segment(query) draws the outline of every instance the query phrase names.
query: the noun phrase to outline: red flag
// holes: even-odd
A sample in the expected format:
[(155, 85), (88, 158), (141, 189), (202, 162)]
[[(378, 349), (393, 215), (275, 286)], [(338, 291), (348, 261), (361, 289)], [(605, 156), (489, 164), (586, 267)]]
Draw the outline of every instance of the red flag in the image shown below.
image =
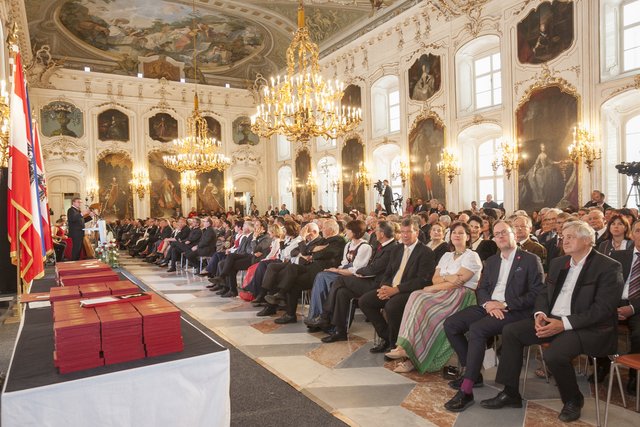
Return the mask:
[(39, 208), (33, 200), (31, 182), (36, 179), (33, 158), (33, 147), (31, 139), (30, 116), (27, 101), (26, 89), (20, 54), (18, 51), (15, 58), (15, 63), (13, 71), (13, 85), (10, 97), (10, 121), (8, 179), (8, 233), (12, 262), (17, 263), (17, 242), (20, 241), (20, 275), (24, 282), (29, 283), (35, 279), (43, 276), (44, 271), (41, 236), (38, 231), (40, 227)]
[(51, 233), (51, 229), (46, 181), (43, 157), (39, 139), (39, 130), (37, 125), (34, 121), (33, 130), (33, 143), (36, 166), (36, 174), (37, 180), (36, 184), (39, 203), (39, 208), (41, 219), (43, 258), (46, 258), (47, 255), (53, 253), (53, 241)]

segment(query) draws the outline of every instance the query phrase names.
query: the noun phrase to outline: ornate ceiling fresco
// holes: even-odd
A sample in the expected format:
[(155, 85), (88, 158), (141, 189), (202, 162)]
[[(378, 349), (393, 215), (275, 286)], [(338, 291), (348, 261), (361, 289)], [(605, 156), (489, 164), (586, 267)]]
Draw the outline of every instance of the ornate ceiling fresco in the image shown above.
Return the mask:
[[(196, 0), (197, 11), (194, 18), (191, 0), (26, 0), (25, 5), (31, 48), (34, 53), (44, 47), (56, 62), (67, 68), (82, 69), (87, 65), (94, 71), (134, 76), (139, 72), (144, 72), (145, 77), (165, 77), (176, 80), (181, 76), (193, 79), (194, 71), (192, 66), (194, 23), (197, 28), (198, 80), (203, 83), (220, 85), (229, 82), (236, 86), (243, 86), (254, 80), (257, 73), (268, 76), (283, 69), (286, 63), (285, 53), (296, 27), (296, 13), (298, 0)], [(421, 0), (305, 0), (305, 15), (311, 36), (320, 46), (321, 50), (335, 49), (372, 26), (391, 18)]]

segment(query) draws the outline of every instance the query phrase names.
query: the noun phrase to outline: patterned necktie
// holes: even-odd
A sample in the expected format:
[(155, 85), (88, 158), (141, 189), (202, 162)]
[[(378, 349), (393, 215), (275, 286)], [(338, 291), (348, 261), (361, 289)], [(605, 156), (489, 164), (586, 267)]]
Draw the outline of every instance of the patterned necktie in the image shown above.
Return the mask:
[(410, 251), (408, 246), (405, 246), (402, 260), (397, 272), (394, 277), (392, 283), (392, 287), (397, 287), (401, 282), (401, 281), (403, 274), (405, 268), (409, 257)]
[(628, 292), (628, 299), (630, 300), (640, 298), (640, 254), (635, 255), (636, 259), (631, 269), (630, 276)]

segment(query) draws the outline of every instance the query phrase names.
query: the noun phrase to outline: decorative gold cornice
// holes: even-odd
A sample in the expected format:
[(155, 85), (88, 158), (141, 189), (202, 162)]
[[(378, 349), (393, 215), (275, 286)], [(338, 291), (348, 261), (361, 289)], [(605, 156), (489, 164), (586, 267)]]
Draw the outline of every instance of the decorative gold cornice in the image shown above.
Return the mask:
[(409, 130), (409, 136), (416, 129), (419, 123), (423, 120), (433, 119), (436, 125), (441, 128), (445, 130), (445, 125), (442, 119), (436, 112), (431, 109), (427, 110), (423, 110), (417, 115), (412, 124)]
[(124, 149), (107, 148), (101, 151), (99, 151), (96, 157), (96, 162), (97, 162), (101, 160), (105, 157), (110, 154), (121, 154), (126, 157), (126, 158), (132, 162), (133, 162), (130, 152)]
[(577, 89), (570, 82), (558, 75), (560, 72), (569, 71), (574, 71), (578, 76), (580, 72), (580, 66), (578, 65), (573, 66), (559, 72), (552, 69), (546, 64), (542, 64), (542, 70), (536, 74), (531, 78), (521, 81), (515, 83), (514, 88), (517, 93), (521, 85), (533, 80), (535, 82), (525, 91), (518, 104), (516, 110), (517, 110), (525, 103), (526, 103), (533, 92), (541, 88), (549, 86), (558, 86), (563, 92), (568, 93), (577, 97)]

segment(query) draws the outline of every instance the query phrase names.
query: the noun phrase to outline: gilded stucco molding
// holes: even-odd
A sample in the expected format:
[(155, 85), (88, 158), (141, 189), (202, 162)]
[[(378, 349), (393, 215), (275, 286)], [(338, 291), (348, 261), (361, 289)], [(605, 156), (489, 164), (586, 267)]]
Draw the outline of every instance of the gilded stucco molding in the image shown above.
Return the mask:
[(564, 89), (563, 91), (577, 96), (577, 90), (572, 84), (562, 77), (561, 78), (560, 73), (570, 71), (574, 72), (578, 77), (580, 73), (580, 66), (577, 65), (558, 71), (552, 69), (546, 64), (542, 64), (542, 69), (532, 77), (515, 83), (514, 88), (516, 95), (519, 91), (521, 86), (529, 82), (534, 81), (534, 82), (526, 91), (521, 98), (521, 99), (516, 110), (528, 99), (532, 92), (540, 88), (548, 86), (558, 86)]
[(237, 150), (232, 153), (232, 159), (234, 164), (238, 164), (249, 165), (257, 166), (261, 164), (261, 157), (255, 151), (248, 147), (244, 147)]
[(629, 90), (640, 90), (640, 75), (634, 76), (632, 81), (621, 86), (613, 89), (608, 95), (607, 94), (603, 103), (620, 94)]
[[(441, 128), (445, 129), (445, 125), (443, 120), (440, 115), (439, 115), (432, 109), (423, 109), (414, 119), (412, 123), (408, 133), (409, 135), (415, 130), (418, 125), (422, 120), (433, 119), (437, 126), (441, 127)], [(442, 107), (444, 111), (444, 106), (442, 106)]]
[(501, 127), (503, 126), (499, 120), (495, 119), (488, 118), (478, 114), (473, 116), (470, 120), (462, 124), (459, 128), (459, 132), (461, 132), (468, 128), (479, 125), (488, 123), (497, 125)]
[(49, 140), (49, 142), (43, 143), (43, 158), (48, 161), (60, 160), (64, 162), (72, 161), (76, 161), (86, 166), (85, 157), (86, 147), (74, 140), (72, 140), (66, 137), (60, 137)]
[(133, 162), (133, 160), (130, 152), (124, 149), (120, 148), (109, 147), (107, 148), (99, 151), (96, 157), (96, 162), (98, 162), (102, 159), (108, 155), (113, 154), (120, 154), (127, 158), (129, 160)]

